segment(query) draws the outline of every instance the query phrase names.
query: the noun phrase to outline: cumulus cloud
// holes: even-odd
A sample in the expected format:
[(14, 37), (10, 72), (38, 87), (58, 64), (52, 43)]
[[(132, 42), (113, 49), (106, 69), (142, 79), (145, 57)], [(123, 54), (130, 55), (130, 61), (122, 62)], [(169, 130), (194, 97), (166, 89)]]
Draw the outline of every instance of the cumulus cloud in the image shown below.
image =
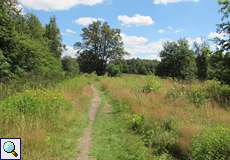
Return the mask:
[(160, 52), (163, 48), (163, 43), (167, 40), (150, 41), (146, 38), (145, 37), (131, 36), (124, 34), (122, 34), (123, 41), (124, 43), (125, 49), (130, 55), (126, 58), (138, 58), (136, 57), (147, 59), (159, 59), (159, 54)]
[(66, 48), (62, 53), (62, 57), (68, 56), (74, 58), (76, 58), (76, 50), (73, 50), (75, 49), (71, 46), (66, 46)]
[(121, 35), (123, 40), (124, 41), (126, 45), (142, 45), (148, 42), (148, 39), (144, 38), (146, 37), (131, 36), (127, 36), (127, 35), (122, 33)]
[(74, 21), (75, 23), (80, 25), (83, 26), (87, 26), (91, 24), (96, 21), (103, 21), (105, 20), (101, 18), (87, 17), (81, 17), (79, 18)]
[(153, 3), (157, 5), (158, 4), (162, 4), (166, 5), (170, 3), (174, 3), (185, 2), (199, 2), (199, 0), (153, 0)]
[(126, 15), (122, 15), (118, 16), (118, 20), (123, 24), (121, 25), (135, 25), (139, 26), (142, 25), (146, 26), (154, 24), (154, 20), (149, 16), (143, 16), (139, 14), (135, 14), (137, 15), (131, 16), (131, 17)]
[(37, 10), (43, 10), (47, 11), (58, 10), (66, 10), (78, 5), (84, 5), (91, 6), (102, 3), (105, 1), (103, 0), (19, 0), (20, 3), (24, 6), (28, 8), (34, 9)]

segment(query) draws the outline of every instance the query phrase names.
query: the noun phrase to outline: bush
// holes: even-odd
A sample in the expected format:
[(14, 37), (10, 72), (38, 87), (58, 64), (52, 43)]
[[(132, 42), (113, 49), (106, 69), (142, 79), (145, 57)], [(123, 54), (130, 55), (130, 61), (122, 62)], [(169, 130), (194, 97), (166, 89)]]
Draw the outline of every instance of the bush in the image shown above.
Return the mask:
[(157, 91), (161, 88), (161, 84), (159, 78), (155, 76), (148, 76), (145, 84), (143, 87), (143, 91), (144, 93), (148, 93)]
[(177, 98), (182, 97), (186, 94), (185, 86), (184, 85), (180, 85), (180, 84), (176, 82), (177, 83), (174, 83), (173, 87), (169, 90), (167, 94), (167, 98), (173, 99), (173, 100)]
[(130, 123), (131, 129), (135, 131), (140, 130), (144, 123), (144, 117), (136, 114), (135, 114), (131, 116), (130, 117), (131, 122)]
[(59, 111), (61, 111), (65, 106), (65, 109), (69, 108), (71, 105), (59, 94), (52, 91), (36, 90), (30, 90), (8, 98), (0, 103), (1, 117), (4, 117), (5, 122), (17, 121), (17, 117), (20, 120), (22, 117), (27, 118), (34, 118), (35, 115), (37, 120), (38, 119), (39, 119), (47, 121), (51, 121), (55, 122), (57, 119), (59, 115)]
[(11, 67), (7, 60), (7, 59), (4, 55), (1, 49), (0, 50), (0, 82), (5, 81), (12, 77), (12, 74), (10, 68), (11, 70)]
[(118, 65), (110, 64), (107, 66), (107, 71), (109, 76), (113, 77), (118, 76), (121, 74), (121, 70), (119, 66)]
[(192, 145), (192, 159), (195, 160), (226, 160), (230, 158), (230, 128), (219, 127), (215, 127), (215, 128), (208, 129), (206, 130), (201, 134), (198, 137), (194, 138)]
[(167, 153), (172, 153), (172, 155), (174, 151), (173, 149), (176, 144), (178, 136), (178, 134), (176, 126), (173, 120), (172, 119), (168, 119), (164, 121), (161, 121), (157, 120), (153, 121), (149, 119), (144, 119), (144, 117), (139, 115), (134, 114), (136, 115), (129, 116), (130, 126), (130, 127), (135, 133), (140, 135), (142, 140), (146, 146), (152, 148), (153, 151), (155, 155), (159, 155)]
[(198, 106), (198, 107), (203, 105), (207, 102), (208, 98), (208, 94), (203, 88), (195, 86), (192, 86), (191, 90), (188, 91), (187, 94), (188, 99), (197, 106)]
[(212, 98), (219, 103), (224, 106), (230, 106), (230, 86), (228, 85), (221, 84), (221, 82), (213, 80), (209, 80), (211, 81), (206, 81), (205, 84), (206, 89), (208, 94), (210, 98)]

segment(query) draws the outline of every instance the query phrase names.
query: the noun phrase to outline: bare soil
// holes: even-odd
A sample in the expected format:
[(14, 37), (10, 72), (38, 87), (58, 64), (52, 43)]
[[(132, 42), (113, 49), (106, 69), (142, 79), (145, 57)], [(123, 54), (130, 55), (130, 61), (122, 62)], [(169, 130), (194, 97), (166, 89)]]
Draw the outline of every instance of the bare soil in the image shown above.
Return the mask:
[(89, 110), (88, 116), (89, 122), (88, 126), (85, 130), (83, 135), (81, 139), (80, 138), (79, 152), (77, 160), (89, 160), (93, 158), (89, 157), (90, 147), (91, 149), (91, 143), (92, 127), (93, 123), (95, 120), (100, 103), (100, 97), (98, 92), (94, 85), (90, 86), (92, 87), (93, 93), (93, 97), (90, 109)]

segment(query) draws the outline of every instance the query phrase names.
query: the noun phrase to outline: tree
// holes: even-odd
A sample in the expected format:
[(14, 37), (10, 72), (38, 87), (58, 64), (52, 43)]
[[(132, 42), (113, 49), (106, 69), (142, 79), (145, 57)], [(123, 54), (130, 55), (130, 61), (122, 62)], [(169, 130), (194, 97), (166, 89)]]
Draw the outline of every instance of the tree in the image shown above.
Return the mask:
[(47, 39), (44, 38), (44, 29), (41, 23), (37, 17), (31, 14), (25, 16), (21, 14), (16, 0), (1, 0), (0, 3), (0, 81), (10, 80), (11, 78), (16, 77), (24, 76), (26, 74), (32, 74), (44, 77), (54, 78), (52, 77), (62, 76), (62, 71), (60, 59), (54, 58), (47, 44)]
[(118, 65), (110, 64), (107, 66), (107, 71), (109, 76), (114, 77), (120, 75), (121, 73), (120, 67)]
[[(105, 73), (108, 62), (113, 61), (111, 60), (121, 59), (126, 53), (123, 46), (122, 38), (120, 34), (120, 30), (118, 29), (111, 28), (106, 22), (103, 23), (99, 21), (97, 21), (87, 27), (82, 29), (82, 35), (81, 33), (82, 38), (82, 42), (77, 42), (74, 46), (78, 49), (78, 53), (81, 57), (81, 59), (85, 57), (95, 57), (96, 62), (97, 66), (95, 67), (94, 68), (97, 73), (97, 74), (101, 75)], [(92, 56), (86, 54), (93, 54)]]
[(42, 39), (44, 34), (44, 29), (40, 21), (35, 15), (31, 14), (27, 14), (25, 18), (26, 19), (26, 23), (28, 30), (29, 35), (34, 39)]
[(221, 6), (220, 12), (222, 13), (222, 23), (218, 25), (218, 32), (222, 34), (224, 37), (220, 39), (221, 38), (216, 38), (217, 43), (222, 47), (222, 50), (229, 51), (230, 49), (230, 23), (229, 19), (230, 7), (230, 1), (228, 0), (219, 0), (219, 3)]
[(197, 56), (196, 58), (197, 74), (197, 75), (200, 80), (204, 80), (208, 79), (209, 60), (209, 58), (211, 54), (211, 52), (208, 45), (205, 42), (201, 44), (198, 44), (196, 41), (194, 44), (196, 56)]
[(160, 54), (161, 60), (161, 61), (157, 68), (157, 74), (160, 76), (166, 76), (181, 79), (193, 79), (195, 78), (196, 70), (195, 55), (194, 53), (189, 47), (187, 40), (182, 39), (177, 42), (166, 42), (163, 47), (163, 49)]
[(63, 50), (62, 40), (59, 28), (58, 27), (56, 22), (56, 18), (55, 17), (51, 17), (50, 20), (49, 24), (47, 25), (46, 26), (45, 36), (48, 38), (49, 42), (50, 51), (52, 52), (55, 57), (60, 58)]
[(76, 58), (72, 58), (67, 56), (65, 57), (63, 57), (62, 60), (62, 65), (63, 69), (67, 74), (68, 75), (75, 75), (79, 73), (79, 65)]
[(88, 51), (83, 51), (85, 52), (81, 52), (77, 59), (79, 63), (80, 71), (84, 73), (91, 73), (96, 71), (100, 71), (102, 70), (101, 66), (102, 68), (102, 63), (100, 59), (98, 57), (98, 55), (97, 55), (92, 52)]

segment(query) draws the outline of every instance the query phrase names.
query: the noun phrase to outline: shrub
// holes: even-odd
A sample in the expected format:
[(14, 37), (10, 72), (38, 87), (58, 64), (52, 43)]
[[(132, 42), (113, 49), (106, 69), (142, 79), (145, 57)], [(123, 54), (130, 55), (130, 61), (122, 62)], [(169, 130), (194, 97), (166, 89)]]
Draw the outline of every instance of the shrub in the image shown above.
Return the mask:
[(11, 69), (11, 67), (7, 60), (7, 59), (4, 55), (1, 49), (0, 50), (0, 83), (1, 81), (5, 81), (7, 80), (13, 76), (10, 69)]
[(152, 148), (155, 155), (160, 155), (165, 153), (169, 153), (173, 152), (173, 149), (176, 144), (176, 143), (178, 136), (174, 121), (173, 121), (169, 119), (162, 122), (162, 121), (157, 120), (153, 121), (149, 119), (145, 120), (143, 116), (135, 115), (132, 118), (131, 128), (138, 134), (140, 135), (142, 140), (146, 146)]
[(222, 105), (226, 106), (230, 106), (230, 86), (228, 85), (221, 84), (221, 82), (213, 80), (210, 80), (205, 82), (205, 86), (210, 98), (212, 98), (216, 101)]
[(130, 116), (130, 122), (131, 120), (130, 125), (131, 129), (135, 131), (140, 130), (144, 123), (144, 117), (137, 114), (133, 114), (135, 115)]
[(64, 108), (67, 109), (71, 107), (70, 103), (64, 100), (64, 98), (59, 94), (52, 91), (36, 90), (32, 90), (28, 91), (23, 92), (25, 93), (20, 93), (17, 95), (8, 98), (0, 103), (0, 113), (1, 117), (4, 117), (4, 123), (8, 123), (8, 121), (10, 126), (10, 122), (20, 123), (20, 121), (22, 117), (29, 121), (29, 120), (34, 118), (34, 116), (36, 116), (36, 120), (40, 119), (46, 121), (56, 123), (57, 119), (58, 121), (60, 111)]
[(148, 76), (145, 84), (143, 87), (143, 91), (144, 93), (148, 93), (157, 91), (161, 88), (161, 84), (159, 78), (155, 76)]
[(182, 97), (186, 94), (185, 85), (180, 85), (179, 83), (175, 82), (172, 88), (168, 91), (167, 96), (167, 98), (173, 99), (173, 100), (177, 98)]
[(191, 86), (193, 87), (188, 91), (187, 92), (187, 96), (189, 100), (197, 106), (201, 106), (205, 104), (207, 102), (208, 98), (208, 94), (203, 88), (195, 86)]
[(228, 160), (226, 159), (230, 158), (230, 128), (219, 127), (215, 127), (215, 128), (208, 129), (206, 130), (193, 140), (192, 147), (192, 159), (195, 160)]
[(107, 66), (107, 71), (109, 76), (113, 77), (118, 76), (121, 74), (121, 70), (119, 66), (118, 65), (110, 64)]

